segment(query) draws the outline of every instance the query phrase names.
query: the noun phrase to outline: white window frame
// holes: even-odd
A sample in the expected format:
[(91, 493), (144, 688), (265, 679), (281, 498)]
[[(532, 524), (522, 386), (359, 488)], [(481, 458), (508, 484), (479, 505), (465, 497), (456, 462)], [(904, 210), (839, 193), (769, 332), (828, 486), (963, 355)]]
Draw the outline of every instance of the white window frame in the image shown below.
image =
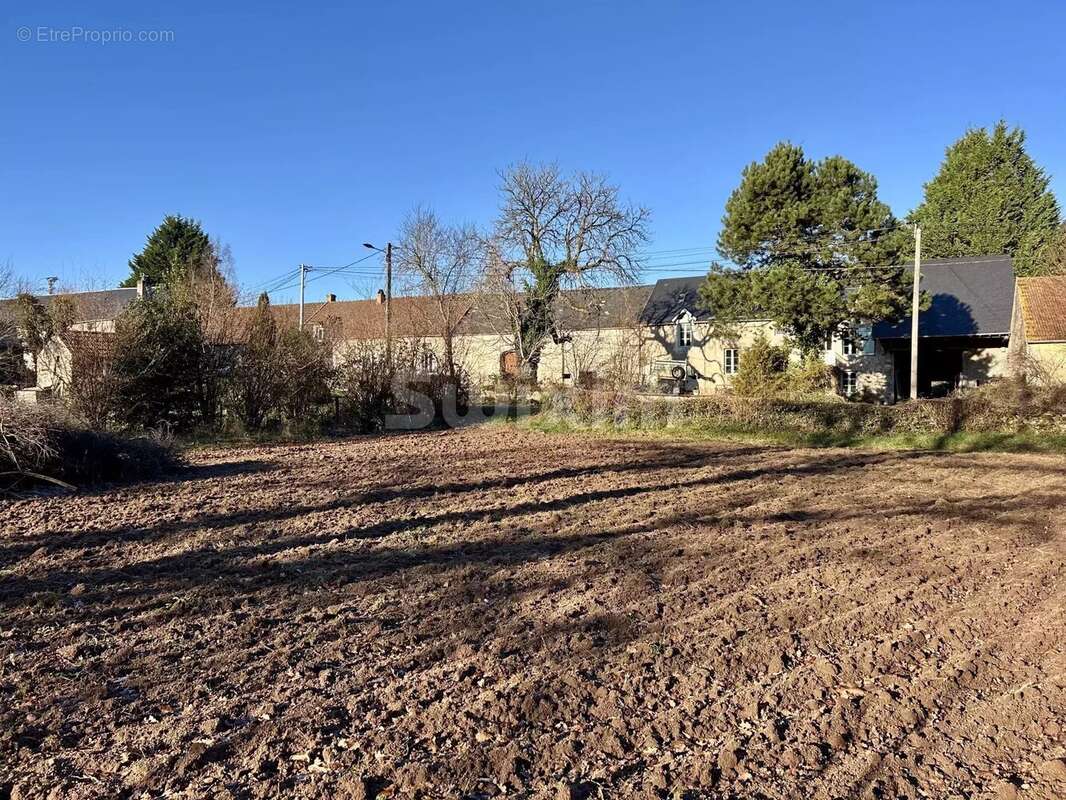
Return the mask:
[(841, 392), (846, 397), (850, 397), (858, 392), (858, 371), (854, 370), (844, 370), (841, 375)]
[(848, 356), (856, 355), (860, 350), (860, 349), (853, 333), (849, 332), (842, 337), (842, 351), (843, 355)]
[(834, 348), (834, 337), (831, 332), (826, 334), (826, 336), (823, 342), (823, 352), (832, 352)]
[(739, 349), (735, 348), (725, 348), (723, 351), (723, 373), (727, 375), (733, 375), (737, 372), (739, 364)]
[(314, 339), (319, 342), (325, 342), (325, 330), (323, 325), (319, 323), (315, 323), (312, 327), (312, 335)]
[(679, 347), (691, 347), (694, 339), (694, 331), (692, 319), (681, 319), (676, 324), (676, 339)]

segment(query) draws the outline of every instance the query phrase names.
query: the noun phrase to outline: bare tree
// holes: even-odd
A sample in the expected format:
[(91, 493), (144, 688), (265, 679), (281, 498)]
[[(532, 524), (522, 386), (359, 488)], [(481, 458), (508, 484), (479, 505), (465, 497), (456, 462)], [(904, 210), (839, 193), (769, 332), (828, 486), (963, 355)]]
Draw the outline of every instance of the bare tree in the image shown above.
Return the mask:
[(407, 216), (402, 225), (396, 250), (396, 273), (401, 285), (407, 292), (420, 294), (431, 298), (432, 308), (426, 331), (440, 336), (443, 343), (443, 359), (449, 378), (455, 379), (457, 374), (455, 339), (457, 332), (474, 307), (475, 297), (472, 291), (481, 261), (482, 239), (472, 225), (444, 225), (431, 210), (418, 206)]
[(216, 422), (223, 401), (224, 375), (230, 366), (232, 345), (238, 333), (239, 315), (237, 308), (239, 293), (236, 287), (234, 260), (229, 246), (216, 238), (211, 240), (211, 246), (198, 262), (188, 264), (181, 276), (170, 288), (175, 300), (182, 305), (187, 304), (201, 332), (200, 343), (199, 373), (194, 376), (202, 419), (210, 425)]
[(486, 281), (490, 291), (498, 292), (505, 302), (504, 316), (512, 319), (515, 348), (523, 371), (535, 381), (542, 348), (556, 334), (554, 310), (561, 289), (595, 286), (607, 281), (632, 282), (637, 272), (636, 251), (648, 239), (649, 210), (624, 204), (617, 189), (605, 177), (585, 172), (563, 177), (557, 166), (522, 163), (506, 169), (501, 176), (502, 209), (496, 225), (492, 256), (487, 262)]

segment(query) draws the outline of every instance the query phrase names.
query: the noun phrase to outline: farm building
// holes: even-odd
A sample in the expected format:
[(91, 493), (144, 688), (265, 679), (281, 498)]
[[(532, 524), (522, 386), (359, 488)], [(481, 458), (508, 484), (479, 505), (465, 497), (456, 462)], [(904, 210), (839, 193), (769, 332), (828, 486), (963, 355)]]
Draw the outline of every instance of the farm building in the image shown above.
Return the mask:
[[(973, 387), (1009, 374), (1008, 355), (1015, 278), (1010, 257), (980, 257), (935, 260), (922, 263), (921, 289), (930, 297), (930, 308), (921, 312), (919, 320), (919, 353), (918, 392), (920, 396), (942, 396), (958, 388)], [(911, 316), (896, 322), (887, 321), (874, 324), (872, 332), (878, 351), (885, 354), (883, 369), (889, 377), (884, 399), (908, 398), (910, 391), (910, 364)]]
[(1011, 360), (1014, 368), (1040, 383), (1066, 382), (1066, 276), (1048, 276), (1017, 279), (1011, 337)]

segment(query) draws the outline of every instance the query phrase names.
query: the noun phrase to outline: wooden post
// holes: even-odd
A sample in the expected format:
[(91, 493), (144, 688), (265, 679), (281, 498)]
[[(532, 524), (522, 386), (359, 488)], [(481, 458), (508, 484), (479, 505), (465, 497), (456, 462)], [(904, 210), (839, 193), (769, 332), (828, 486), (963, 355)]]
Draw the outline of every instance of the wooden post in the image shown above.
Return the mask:
[(385, 323), (386, 353), (386, 361), (391, 364), (392, 339), (391, 334), (391, 309), (392, 283), (392, 245), (390, 241), (386, 247), (385, 259), (386, 265), (385, 296), (385, 305), (384, 309)]
[(308, 266), (304, 264), (299, 264), (300, 275), (299, 292), (299, 317), (298, 327), (301, 332), (304, 326), (304, 313), (305, 279)]
[(911, 348), (910, 381), (910, 399), (914, 400), (918, 399), (918, 356), (919, 334), (920, 296), (921, 262), (921, 227), (915, 224), (915, 246), (912, 299)]

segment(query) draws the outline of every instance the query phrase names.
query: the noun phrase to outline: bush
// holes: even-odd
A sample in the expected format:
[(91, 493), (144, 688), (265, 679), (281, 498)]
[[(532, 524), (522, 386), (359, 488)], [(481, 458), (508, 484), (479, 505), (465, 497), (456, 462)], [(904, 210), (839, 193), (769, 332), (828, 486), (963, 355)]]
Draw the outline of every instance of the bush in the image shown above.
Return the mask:
[(58, 482), (78, 486), (155, 477), (176, 469), (181, 462), (170, 443), (151, 437), (128, 437), (92, 430), (86, 427), (62, 407), (55, 405), (26, 405), (0, 400), (0, 493), (9, 493), (23, 485), (44, 481)]
[(881, 434), (1030, 433), (1066, 434), (1066, 394), (1059, 390), (1035, 390), (1020, 383), (1005, 380), (951, 398), (902, 403), (892, 406), (843, 402), (825, 399), (788, 399), (744, 396), (727, 392), (688, 398), (658, 398), (625, 393), (595, 392), (560, 387), (544, 395), (542, 408), (547, 417), (587, 425), (626, 428), (664, 428), (689, 422), (714, 429), (753, 433), (791, 432), (817, 435), (860, 436)]
[(270, 308), (268, 296), (263, 294), (243, 333), (241, 345), (233, 348), (231, 373), (226, 394), (227, 409), (241, 424), (246, 432), (256, 432), (273, 423), (285, 423), (285, 427), (302, 430), (316, 428), (318, 424), (317, 413), (319, 407), (329, 402), (332, 373), (330, 345), (315, 339), (309, 332), (292, 329), (280, 331)]
[(386, 356), (384, 346), (377, 342), (360, 342), (349, 346), (336, 373), (335, 385), (340, 397), (341, 414), (344, 424), (361, 433), (382, 431), (389, 415), (418, 414), (426, 402), (417, 397), (427, 398), (432, 408), (432, 421), (439, 422), (446, 417), (445, 410), (453, 410), (460, 414), (465, 413), (470, 402), (471, 388), (468, 374), (460, 367), (456, 368), (454, 377), (448, 373), (426, 372), (419, 368), (427, 351), (423, 345), (399, 342), (394, 345), (391, 361)]
[(785, 398), (807, 397), (824, 394), (832, 385), (832, 375), (830, 369), (813, 354), (807, 355), (798, 364), (790, 360), (790, 347), (783, 345), (774, 345), (760, 332), (752, 343), (741, 354), (739, 366), (730, 386), (735, 393), (746, 397)]
[(341, 398), (340, 406), (343, 422), (358, 432), (366, 433), (381, 430), (384, 426), (386, 415), (394, 413), (396, 406), (394, 387), (396, 373), (395, 360), (390, 361), (386, 356), (384, 346), (371, 342), (358, 342), (348, 347), (336, 375), (336, 385)]
[(164, 426), (178, 430), (191, 430), (201, 417), (200, 387), (204, 348), (203, 334), (191, 306), (173, 299), (166, 290), (160, 290), (150, 297), (133, 302), (117, 322), (114, 371), (119, 385), (117, 414), (121, 421), (136, 427), (149, 428)]

